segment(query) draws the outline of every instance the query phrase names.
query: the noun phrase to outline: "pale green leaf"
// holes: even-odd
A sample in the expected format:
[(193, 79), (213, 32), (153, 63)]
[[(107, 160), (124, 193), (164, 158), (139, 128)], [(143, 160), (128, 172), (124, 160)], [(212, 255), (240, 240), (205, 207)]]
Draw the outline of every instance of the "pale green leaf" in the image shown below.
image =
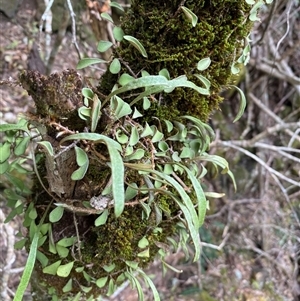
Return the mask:
[(136, 145), (138, 143), (139, 139), (139, 135), (138, 131), (136, 127), (132, 127), (131, 132), (131, 133), (129, 141), (129, 145), (132, 146)]
[(134, 119), (144, 116), (136, 109), (138, 108), (134, 107), (134, 112), (132, 116), (132, 119)]
[[(14, 153), (16, 156), (20, 156), (24, 154), (29, 144), (31, 138), (28, 135), (27, 137), (23, 137), (19, 143), (18, 143), (14, 149)], [(1, 155), (0, 156), (0, 163), (2, 160)], [(0, 152), (1, 153), (1, 149)]]
[(101, 53), (106, 52), (113, 44), (113, 43), (109, 41), (105, 41), (101, 40), (98, 44), (97, 46), (97, 50)]
[(38, 142), (38, 144), (42, 146), (45, 151), (46, 151), (49, 156), (54, 156), (54, 153), (53, 148), (50, 142), (48, 141), (41, 141), (43, 142)]
[(114, 24), (114, 22), (110, 14), (109, 14), (105, 12), (103, 12), (102, 14), (101, 12), (101, 17), (106, 20)]
[(206, 89), (209, 90), (211, 85), (210, 81), (205, 77), (199, 74), (194, 74), (194, 76), (195, 76), (204, 84)]
[(124, 187), (124, 166), (122, 158), (118, 151), (122, 151), (122, 148), (119, 143), (103, 135), (95, 133), (78, 133), (80, 134), (75, 134), (65, 137), (62, 142), (69, 140), (80, 140), (80, 139), (93, 141), (106, 144), (110, 157), (111, 162), (110, 162), (112, 173), (112, 190), (113, 196), (115, 203), (114, 208), (116, 217), (120, 216), (124, 209), (125, 194)]
[(210, 65), (211, 64), (211, 60), (208, 56), (207, 58), (204, 58), (200, 60), (197, 64), (197, 68), (199, 71), (203, 71), (207, 69)]
[(128, 35), (124, 35), (123, 38), (126, 40), (133, 46), (141, 53), (143, 57), (147, 58), (148, 56), (144, 47), (140, 42), (139, 40), (134, 37)]
[(64, 208), (60, 206), (55, 208), (50, 212), (49, 217), (49, 221), (52, 223), (58, 222), (62, 217), (64, 212)]
[(117, 266), (113, 263), (109, 265), (104, 265), (103, 268), (107, 273), (111, 273), (115, 268)]
[(151, 104), (151, 103), (147, 97), (143, 97), (143, 109), (146, 110), (150, 108)]
[(152, 291), (154, 299), (154, 301), (160, 301), (160, 297), (155, 285), (154, 284), (150, 278), (143, 270), (139, 269), (138, 270), (139, 274), (141, 274), (143, 278), (144, 278), (146, 282), (150, 287)]
[(82, 94), (83, 96), (92, 100), (94, 96), (94, 92), (89, 88), (83, 88), (82, 90)]
[(241, 118), (245, 110), (247, 102), (246, 103), (246, 98), (244, 93), (239, 87), (232, 85), (232, 87), (236, 89), (238, 92), (240, 96), (240, 102), (238, 111), (237, 115), (234, 120), (233, 122), (235, 123), (237, 121)]
[(61, 260), (57, 261), (54, 263), (44, 268), (43, 269), (43, 273), (52, 275), (56, 275), (58, 267), (60, 266), (61, 262)]
[(153, 131), (152, 129), (146, 121), (146, 124), (142, 133), (141, 134), (141, 138), (149, 136), (153, 136)]
[(135, 160), (139, 160), (143, 158), (145, 154), (145, 150), (143, 149), (137, 149), (135, 152), (128, 156), (126, 156), (126, 161)]
[(117, 130), (116, 134), (116, 138), (118, 142), (122, 144), (126, 144), (127, 143), (129, 139), (127, 135), (122, 132), (121, 130)]
[(190, 180), (191, 180), (192, 186), (195, 192), (197, 198), (198, 218), (199, 222), (198, 227), (200, 227), (203, 225), (206, 213), (207, 203), (206, 197), (204, 192), (199, 181), (187, 167), (183, 165), (180, 165), (186, 172)]
[(124, 33), (124, 32), (121, 27), (119, 27), (115, 26), (113, 29), (113, 35), (116, 41), (120, 42), (122, 41), (125, 34)]
[(95, 133), (98, 123), (101, 113), (100, 112), (101, 106), (101, 102), (98, 97), (97, 94), (94, 94), (93, 98), (93, 102), (91, 112), (91, 131)]
[(35, 263), (37, 250), (37, 246), (39, 238), (39, 231), (37, 231), (34, 235), (33, 239), (30, 246), (30, 250), (28, 256), (24, 270), (19, 284), (13, 301), (22, 301), (23, 299), (24, 294), (30, 280), (31, 276)]
[(133, 269), (136, 269), (137, 268), (139, 263), (134, 261), (125, 261), (126, 265)]
[(58, 241), (57, 244), (58, 245), (66, 247), (72, 246), (76, 241), (76, 238), (74, 237), (68, 237), (64, 238)]
[(113, 74), (117, 74), (119, 73), (121, 69), (121, 65), (119, 59), (115, 58), (114, 58), (109, 67), (109, 71)]
[(84, 58), (80, 60), (76, 67), (78, 69), (82, 69), (94, 64), (105, 63), (106, 63), (108, 62), (102, 59), (96, 58)]
[(138, 245), (139, 248), (145, 248), (149, 246), (149, 242), (147, 238), (144, 236), (145, 237), (141, 237), (143, 238), (139, 240)]
[(108, 278), (107, 276), (105, 277), (104, 277), (97, 279), (96, 284), (99, 288), (100, 288), (104, 287), (107, 282)]
[(192, 26), (195, 27), (197, 23), (198, 19), (197, 15), (196, 15), (189, 9), (183, 6), (181, 6), (181, 8), (183, 11), (188, 20), (192, 23)]
[(135, 79), (134, 77), (126, 73), (125, 73), (121, 75), (119, 79), (119, 81), (118, 81), (121, 86), (125, 86), (126, 85)]
[(73, 267), (74, 263), (74, 261), (68, 263), (67, 264), (61, 265), (60, 265), (57, 270), (57, 275), (61, 277), (68, 277)]
[(105, 224), (107, 220), (109, 212), (106, 208), (99, 216), (95, 221), (94, 223), (96, 227), (100, 226)]
[(60, 257), (61, 258), (66, 258), (69, 254), (69, 249), (65, 247), (58, 245), (56, 245), (56, 250), (58, 254)]
[(65, 293), (70, 292), (72, 289), (72, 278), (70, 278), (63, 288), (62, 291)]
[(147, 248), (147, 249), (142, 251), (137, 254), (138, 258), (139, 257), (145, 258), (143, 257), (149, 258), (150, 256), (149, 248)]
[(11, 152), (11, 144), (10, 142), (6, 142), (0, 146), (0, 163), (4, 163), (10, 156)]
[(110, 6), (113, 7), (117, 8), (121, 11), (124, 12), (124, 10), (122, 6), (118, 3), (114, 1), (112, 1), (111, 3), (110, 1)]

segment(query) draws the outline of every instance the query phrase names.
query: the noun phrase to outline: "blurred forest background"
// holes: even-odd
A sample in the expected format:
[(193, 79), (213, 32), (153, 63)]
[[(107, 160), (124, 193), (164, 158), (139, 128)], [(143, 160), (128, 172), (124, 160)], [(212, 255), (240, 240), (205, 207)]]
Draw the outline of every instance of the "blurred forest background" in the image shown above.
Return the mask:
[[(168, 263), (184, 272), (178, 274), (170, 270), (164, 277), (158, 263), (154, 262), (149, 268), (163, 300), (242, 301), (300, 301), (300, 87), (300, 6), (298, 0), (275, 0), (271, 5), (261, 7), (260, 16), (261, 22), (256, 22), (250, 37), (252, 50), (250, 62), (235, 79), (237, 85), (245, 92), (247, 99), (247, 109), (241, 120), (234, 124), (232, 121), (238, 110), (239, 97), (234, 90), (223, 91), (224, 101), (219, 110), (211, 116), (210, 123), (216, 132), (218, 138), (211, 144), (210, 153), (221, 155), (227, 159), (236, 178), (238, 189), (234, 193), (232, 184), (227, 176), (211, 174), (211, 179), (204, 184), (208, 191), (224, 192), (225, 196), (211, 201), (205, 224), (200, 231), (203, 250), (201, 260), (196, 263), (186, 262), (181, 251), (169, 256)], [(98, 17), (109, 9), (105, 1), (80, 0), (72, 1), (75, 14), (77, 50), (74, 44), (74, 28), (64, 1), (55, 0), (50, 14), (45, 19), (44, 32), (39, 31), (41, 17), (45, 9), (44, 0), (12, 0), (1, 1), (0, 26), (0, 81), (16, 80), (19, 72), (25, 69), (38, 69), (42, 74), (75, 68), (78, 61), (78, 50), (83, 57), (99, 57), (96, 44), (100, 39), (109, 40), (110, 30), (109, 25)], [(14, 251), (13, 245), (17, 240), (14, 234), (20, 230), (22, 221), (17, 218), (7, 224), (2, 223), (9, 213), (1, 192), (6, 187), (0, 182), (0, 254), (1, 300), (12, 300), (26, 261), (26, 251)], [(0, 122), (15, 122), (19, 114), (32, 110), (34, 104), (20, 85), (0, 85)], [(137, 301), (137, 294), (125, 285), (107, 300)], [(96, 83), (103, 72), (104, 65), (79, 71), (90, 81)], [(117, 0), (126, 10), (130, 7), (130, 1)], [(113, 17), (118, 19), (117, 11), (113, 11)], [(29, 290), (25, 300), (31, 300)], [(105, 53), (104, 58), (109, 58), (110, 53)]]

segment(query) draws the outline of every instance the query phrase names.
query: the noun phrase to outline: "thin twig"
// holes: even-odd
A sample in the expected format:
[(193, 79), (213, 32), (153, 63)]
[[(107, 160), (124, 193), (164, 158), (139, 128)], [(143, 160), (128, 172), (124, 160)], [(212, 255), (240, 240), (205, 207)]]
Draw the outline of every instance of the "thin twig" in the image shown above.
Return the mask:
[(76, 30), (76, 23), (75, 18), (76, 14), (74, 12), (72, 5), (71, 0), (66, 0), (68, 5), (69, 10), (71, 19), (72, 21), (72, 35), (73, 41), (72, 41), (75, 47), (78, 57), (79, 61), (81, 58), (81, 56), (78, 44), (77, 45)]

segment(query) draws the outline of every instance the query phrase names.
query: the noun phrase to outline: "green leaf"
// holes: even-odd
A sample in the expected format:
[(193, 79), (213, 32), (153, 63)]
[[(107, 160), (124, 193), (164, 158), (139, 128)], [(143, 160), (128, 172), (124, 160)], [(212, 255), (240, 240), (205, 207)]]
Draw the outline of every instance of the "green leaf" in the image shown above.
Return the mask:
[(118, 3), (114, 1), (112, 1), (111, 3), (110, 1), (110, 6), (113, 7), (117, 8), (123, 12), (124, 12), (124, 10), (122, 6)]
[(101, 17), (106, 20), (114, 24), (114, 22), (110, 14), (109, 14), (105, 12), (103, 13), (101, 13)]
[(145, 150), (143, 149), (137, 149), (135, 152), (128, 156), (126, 156), (126, 161), (135, 160), (139, 160), (143, 158), (145, 154)]
[(115, 292), (116, 288), (115, 283), (112, 277), (109, 282), (108, 287), (107, 294), (105, 295), (110, 296)]
[(72, 289), (72, 278), (70, 278), (63, 288), (62, 291), (65, 293), (70, 292)]
[(181, 8), (183, 11), (188, 20), (191, 21), (193, 27), (195, 27), (197, 23), (198, 19), (197, 15), (196, 15), (189, 9), (183, 6), (181, 6)]
[(109, 265), (104, 265), (103, 268), (107, 273), (111, 273), (115, 268), (116, 265), (113, 263)]
[(115, 58), (114, 59), (111, 63), (109, 67), (109, 71), (113, 74), (117, 74), (119, 73), (121, 69), (121, 65), (119, 59)]
[(136, 145), (137, 144), (139, 140), (139, 136), (138, 131), (136, 127), (132, 127), (131, 132), (130, 138), (129, 141), (129, 145), (132, 146)]
[(96, 94), (94, 94), (93, 98), (93, 102), (91, 112), (91, 131), (94, 132), (95, 132), (98, 124), (99, 119), (101, 115), (100, 111), (101, 107), (101, 102)]
[(146, 121), (146, 124), (142, 133), (141, 134), (141, 138), (149, 136), (153, 136), (153, 130)]
[(133, 269), (137, 269), (138, 268), (138, 264), (140, 263), (133, 261), (125, 261), (126, 265), (131, 268)]
[(104, 287), (107, 282), (108, 278), (107, 276), (105, 277), (104, 277), (97, 279), (96, 284), (99, 288), (100, 288)]
[(138, 273), (142, 275), (142, 276), (146, 282), (150, 287), (152, 291), (154, 299), (154, 301), (160, 301), (160, 297), (158, 292), (154, 284), (150, 278), (143, 270), (139, 269), (138, 268)]
[(105, 143), (108, 149), (109, 155), (111, 160), (110, 165), (112, 172), (112, 188), (113, 198), (115, 202), (114, 206), (115, 216), (118, 217), (120, 216), (124, 209), (125, 196), (124, 185), (124, 166), (122, 158), (118, 151), (122, 151), (122, 147), (119, 143), (108, 137), (100, 134), (94, 133), (80, 133), (76, 134), (70, 135), (61, 140), (61, 144), (62, 143), (68, 140), (89, 140), (101, 143)]
[(195, 76), (204, 84), (206, 89), (209, 90), (211, 85), (210, 81), (205, 77), (199, 74), (194, 74), (194, 76)]
[(49, 221), (52, 223), (58, 222), (62, 217), (64, 212), (64, 208), (60, 206), (55, 208), (50, 212), (49, 217)]
[(22, 301), (23, 299), (24, 294), (30, 280), (33, 269), (35, 264), (36, 258), (38, 241), (39, 237), (39, 231), (37, 231), (34, 235), (32, 242), (31, 241), (30, 249), (25, 267), (19, 284), (15, 295), (13, 301)]
[(83, 88), (82, 90), (82, 94), (83, 96), (92, 100), (94, 96), (94, 92), (89, 88)]
[(4, 163), (10, 156), (11, 152), (10, 146), (11, 148), (11, 143), (7, 142), (6, 142), (0, 146), (0, 163)]
[(154, 134), (151, 140), (153, 142), (151, 143), (155, 143), (158, 142), (162, 140), (164, 136), (165, 135), (161, 132), (155, 127), (154, 130)]
[(122, 28), (115, 26), (113, 29), (113, 35), (116, 41), (121, 42), (123, 39), (124, 35), (125, 35), (123, 30), (122, 29)]
[[(18, 143), (14, 149), (14, 153), (16, 156), (20, 156), (24, 154), (29, 144), (31, 138), (28, 135), (27, 137), (23, 137), (19, 143)], [(1, 155), (0, 157), (0, 163), (1, 161)], [(1, 153), (1, 149), (0, 151)]]
[(7, 131), (24, 131), (28, 133), (29, 134), (28, 126), (28, 122), (26, 120), (22, 119), (16, 124), (0, 124), (0, 132)]
[(139, 301), (144, 301), (144, 295), (142, 287), (135, 275), (129, 272), (125, 272), (125, 276), (133, 283), (137, 290), (138, 294)]
[(79, 168), (72, 173), (71, 178), (74, 181), (83, 179), (87, 171), (89, 164), (89, 160), (87, 155), (85, 151), (79, 147), (75, 146), (76, 159), (77, 165), (78, 163)]
[(142, 251), (137, 254), (138, 257), (146, 258), (144, 257), (148, 258), (150, 257), (150, 255), (149, 248), (147, 248), (147, 249)]
[(76, 69), (82, 69), (94, 64), (106, 63), (108, 62), (102, 59), (96, 58), (84, 58), (80, 60), (76, 67)]
[(199, 61), (197, 65), (197, 69), (200, 71), (204, 71), (205, 70), (209, 67), (211, 63), (211, 60), (208, 56), (207, 58), (204, 58)]
[(96, 227), (100, 226), (105, 224), (107, 220), (109, 211), (107, 210), (109, 209), (105, 209), (99, 216), (95, 221), (94, 223)]
[(129, 139), (127, 135), (124, 134), (121, 130), (117, 130), (116, 134), (116, 138), (118, 142), (122, 144), (126, 144), (127, 143)]
[(234, 120), (233, 123), (234, 123), (239, 120), (242, 116), (245, 110), (247, 102), (246, 103), (246, 99), (245, 96), (243, 92), (239, 87), (232, 85), (232, 87), (236, 89), (238, 92), (240, 96), (240, 103), (237, 115)]
[(14, 244), (14, 248), (18, 250), (22, 249), (25, 245), (25, 244), (28, 239), (26, 238), (24, 238)]
[(207, 202), (205, 194), (199, 182), (199, 181), (190, 170), (186, 166), (182, 165), (180, 165), (186, 172), (188, 176), (191, 181), (193, 188), (196, 194), (197, 200), (198, 214), (198, 218), (199, 222), (198, 227), (200, 227), (203, 225), (206, 213), (207, 206)]
[(68, 238), (64, 238), (58, 241), (57, 244), (57, 245), (61, 246), (66, 247), (72, 246), (76, 241), (76, 238), (74, 237), (66, 237)]
[(119, 79), (119, 81), (118, 81), (121, 86), (125, 86), (126, 85), (135, 79), (134, 77), (126, 73), (125, 73), (121, 75)]
[(4, 161), (6, 162), (0, 163), (0, 175), (5, 173), (8, 169), (10, 166), (10, 165), (8, 161)]
[(234, 75), (238, 74), (240, 72), (240, 68), (237, 67), (235, 62), (233, 62), (231, 66), (231, 73)]
[(52, 157), (53, 155), (54, 157), (54, 153), (53, 148), (50, 142), (48, 141), (41, 141), (43, 142), (38, 142), (38, 144), (42, 146), (42, 148), (46, 151), (48, 155)]
[(125, 200), (127, 201), (131, 200), (136, 197), (136, 196), (138, 193), (138, 187), (136, 183), (131, 183), (126, 189), (125, 196)]
[(113, 96), (111, 100), (111, 106), (110, 104), (111, 109), (115, 115), (117, 119), (119, 119), (132, 113), (132, 110), (129, 104), (123, 101), (120, 97), (116, 96)]
[(66, 258), (69, 254), (69, 249), (65, 247), (58, 245), (56, 245), (56, 250), (58, 254), (60, 257), (61, 258)]
[(100, 40), (97, 46), (97, 50), (101, 53), (106, 52), (112, 45), (113, 47), (113, 43), (109, 41), (105, 41), (101, 40), (101, 42)]
[(147, 97), (143, 97), (143, 109), (146, 110), (150, 108), (151, 104), (151, 103)]
[(145, 248), (149, 246), (149, 242), (147, 238), (144, 236), (143, 238), (139, 240), (138, 245), (139, 248)]
[(134, 37), (128, 35), (124, 35), (123, 38), (126, 40), (133, 46), (141, 53), (143, 57), (147, 58), (148, 56), (144, 47), (139, 41), (139, 40)]
[(61, 262), (61, 260), (57, 261), (54, 263), (44, 268), (43, 269), (43, 273), (52, 275), (56, 275), (58, 267), (60, 266)]
[(166, 79), (170, 80), (171, 79), (170, 76), (169, 71), (165, 68), (159, 71), (159, 75), (161, 75), (165, 77), (166, 77)]
[(64, 265), (60, 265), (57, 270), (57, 275), (61, 277), (68, 277), (73, 267), (74, 263), (74, 261), (73, 261), (71, 262), (70, 262)]
[(46, 267), (49, 261), (47, 257), (41, 252), (38, 249), (37, 251), (37, 255), (36, 257), (37, 259), (41, 264), (44, 269), (45, 265)]
[(132, 119), (134, 119), (144, 116), (136, 109), (138, 108), (134, 107), (134, 112), (132, 116)]

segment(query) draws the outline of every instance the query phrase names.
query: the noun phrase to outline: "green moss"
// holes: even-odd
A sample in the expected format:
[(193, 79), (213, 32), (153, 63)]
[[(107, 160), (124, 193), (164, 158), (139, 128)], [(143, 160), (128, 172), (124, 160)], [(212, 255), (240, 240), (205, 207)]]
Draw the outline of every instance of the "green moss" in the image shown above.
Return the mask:
[[(230, 82), (231, 74), (230, 67), (243, 46), (243, 40), (249, 33), (252, 24), (247, 19), (250, 7), (245, 1), (231, 0), (223, 1), (187, 0), (184, 5), (193, 11), (200, 19), (195, 27), (185, 18), (180, 6), (181, 1), (164, 1), (160, 4), (156, 1), (132, 1), (132, 7), (122, 20), (122, 28), (126, 34), (136, 37), (144, 46), (148, 55), (147, 59), (143, 58), (139, 52), (126, 41), (122, 42), (116, 53), (127, 63), (137, 75), (141, 70), (146, 70), (151, 74), (157, 74), (161, 69), (167, 68), (172, 78), (185, 74), (191, 80), (195, 82), (195, 78), (192, 74), (197, 73), (197, 62), (206, 57), (210, 57), (212, 61), (211, 66), (201, 74), (211, 80), (211, 96), (203, 96), (190, 89), (177, 89), (172, 93), (164, 95), (163, 100), (160, 105), (168, 113), (162, 114), (162, 109), (157, 109), (159, 113), (154, 116), (170, 114), (171, 117), (186, 114), (196, 116), (203, 120), (207, 120), (212, 111), (217, 108), (222, 99), (219, 95), (221, 89)], [(107, 71), (101, 84), (105, 83), (106, 90), (110, 91), (114, 82), (107, 86), (110, 76)], [(154, 113), (149, 111), (149, 116)]]

